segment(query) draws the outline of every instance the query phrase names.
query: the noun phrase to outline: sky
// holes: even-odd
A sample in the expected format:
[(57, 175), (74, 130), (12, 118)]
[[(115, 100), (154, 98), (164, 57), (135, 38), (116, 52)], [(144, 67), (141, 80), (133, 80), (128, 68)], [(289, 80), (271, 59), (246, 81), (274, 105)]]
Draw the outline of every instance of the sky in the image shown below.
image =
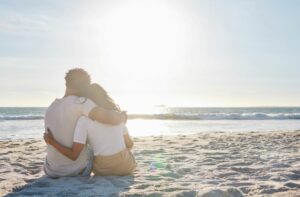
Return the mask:
[(44, 0), (39, 1), (1, 0), (0, 8), (0, 106), (48, 106), (54, 99), (64, 96), (64, 76), (68, 69), (79, 67), (86, 69), (91, 75), (93, 82), (100, 83), (123, 108), (130, 107), (157, 105), (176, 106), (221, 106), (225, 107), (254, 106), (300, 106), (300, 35), (300, 2), (295, 0), (282, 1), (272, 0), (230, 0), (226, 1), (216, 0), (158, 0), (114, 1)]

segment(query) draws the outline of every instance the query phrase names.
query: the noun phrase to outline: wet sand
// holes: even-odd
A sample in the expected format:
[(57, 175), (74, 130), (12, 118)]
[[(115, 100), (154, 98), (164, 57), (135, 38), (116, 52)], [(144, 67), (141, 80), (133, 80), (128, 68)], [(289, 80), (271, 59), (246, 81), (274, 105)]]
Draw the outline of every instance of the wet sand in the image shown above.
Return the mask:
[(133, 151), (137, 161), (138, 167), (133, 176), (117, 177), (100, 177), (92, 176), (87, 178), (81, 177), (67, 177), (56, 179), (51, 179), (45, 176), (42, 170), (43, 161), (45, 156), (45, 143), (41, 140), (7, 141), (0, 141), (0, 195), (13, 196), (129, 196), (201, 196), (205, 197), (212, 196), (300, 196), (300, 131), (292, 132), (262, 132), (240, 133), (207, 133), (188, 135), (182, 135), (134, 138), (135, 144)]

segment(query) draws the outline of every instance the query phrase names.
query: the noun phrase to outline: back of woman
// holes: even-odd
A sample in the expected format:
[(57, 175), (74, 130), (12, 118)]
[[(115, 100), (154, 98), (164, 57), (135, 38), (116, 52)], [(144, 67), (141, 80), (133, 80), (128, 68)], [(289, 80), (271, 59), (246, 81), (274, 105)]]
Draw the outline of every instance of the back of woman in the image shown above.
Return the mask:
[(107, 156), (115, 154), (121, 151), (126, 148), (124, 137), (125, 131), (126, 129), (124, 124), (116, 125), (116, 126), (104, 124), (92, 120), (84, 116), (82, 116), (78, 121), (75, 132), (75, 135), (87, 135), (87, 138), (88, 142), (92, 147), (95, 156), (99, 155), (103, 156)]
[[(134, 158), (130, 151), (133, 145), (133, 143), (127, 131), (125, 124), (117, 125), (118, 126), (107, 125), (89, 120), (88, 118), (82, 117), (83, 125), (88, 125), (87, 137), (94, 151), (93, 172), (97, 175), (128, 175), (132, 173), (136, 166), (136, 163)], [(99, 106), (105, 109), (112, 110), (121, 111), (119, 107), (107, 93), (99, 84), (91, 84), (88, 88), (83, 91), (83, 96), (87, 97), (93, 101)]]
[(93, 167), (93, 171), (95, 175), (128, 175), (132, 173), (136, 166), (134, 158), (129, 149), (126, 147), (125, 136), (128, 135), (127, 130), (124, 124), (121, 124), (116, 126), (108, 125), (100, 123), (93, 121), (88, 118), (83, 116), (78, 120), (76, 128), (74, 134), (74, 142), (80, 142), (86, 138), (91, 147), (94, 153)]

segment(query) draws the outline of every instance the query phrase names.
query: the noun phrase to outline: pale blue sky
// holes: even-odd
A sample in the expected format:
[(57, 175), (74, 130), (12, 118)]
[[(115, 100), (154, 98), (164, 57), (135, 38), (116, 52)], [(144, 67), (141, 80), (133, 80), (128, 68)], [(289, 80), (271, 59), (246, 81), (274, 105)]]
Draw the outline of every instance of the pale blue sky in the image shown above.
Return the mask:
[(0, 2), (0, 87), (1, 91), (0, 106), (47, 106), (54, 98), (62, 96), (64, 91), (64, 74), (69, 68), (81, 66), (91, 73), (93, 80), (100, 83), (124, 106), (160, 104), (187, 106), (300, 106), (300, 64), (300, 1), (255, 0), (201, 1), (184, 0), (180, 1), (139, 0), (133, 1), (62, 1), (44, 0), (40, 1), (4, 0)]

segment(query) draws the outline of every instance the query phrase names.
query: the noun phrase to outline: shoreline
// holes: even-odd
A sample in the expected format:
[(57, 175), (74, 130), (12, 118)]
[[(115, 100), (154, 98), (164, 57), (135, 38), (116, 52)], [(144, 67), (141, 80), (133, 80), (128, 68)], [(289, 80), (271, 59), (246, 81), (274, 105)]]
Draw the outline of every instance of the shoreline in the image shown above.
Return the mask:
[[(73, 194), (84, 195), (90, 195), (100, 193), (109, 195), (118, 194), (122, 196), (143, 195), (149, 195), (166, 196), (170, 195), (211, 196), (215, 195), (244, 196), (269, 196), (296, 196), (300, 191), (300, 131), (242, 132), (221, 132), (154, 136), (134, 137), (135, 145), (133, 152), (139, 166), (133, 176), (119, 177), (91, 177), (87, 179), (77, 177), (54, 179), (43, 177), (42, 167), (45, 155), (45, 143), (40, 139), (17, 140), (0, 140), (0, 171), (1, 175), (0, 182), (0, 195), (6, 195), (11, 196), (24, 194), (49, 195)], [(72, 185), (78, 182), (83, 185), (80, 190)]]
[[(132, 137), (136, 139), (143, 138), (167, 137), (182, 136), (204, 135), (205, 134), (245, 134), (250, 133), (248, 134), (258, 133), (271, 134), (275, 133), (279, 133), (286, 132), (284, 133), (296, 132), (300, 132), (300, 129), (293, 129), (289, 130), (287, 129), (285, 130), (269, 130), (253, 131), (255, 130), (249, 131), (250, 130), (239, 131), (233, 130), (235, 131), (213, 131), (215, 130), (210, 131), (206, 131), (188, 132), (177, 132), (171, 133), (161, 132), (157, 134), (147, 135), (141, 135), (135, 136), (131, 135)], [(36, 137), (32, 137), (30, 138), (19, 138), (7, 139), (5, 138), (1, 139), (0, 137), (0, 143), (4, 142), (8, 142), (35, 141), (43, 141), (43, 139)], [(249, 121), (251, 121), (253, 120), (249, 120)], [(133, 132), (131, 131), (130, 131), (131, 133)], [(248, 120), (244, 120), (247, 121), (248, 121)], [(42, 132), (41, 135), (42, 137)]]

